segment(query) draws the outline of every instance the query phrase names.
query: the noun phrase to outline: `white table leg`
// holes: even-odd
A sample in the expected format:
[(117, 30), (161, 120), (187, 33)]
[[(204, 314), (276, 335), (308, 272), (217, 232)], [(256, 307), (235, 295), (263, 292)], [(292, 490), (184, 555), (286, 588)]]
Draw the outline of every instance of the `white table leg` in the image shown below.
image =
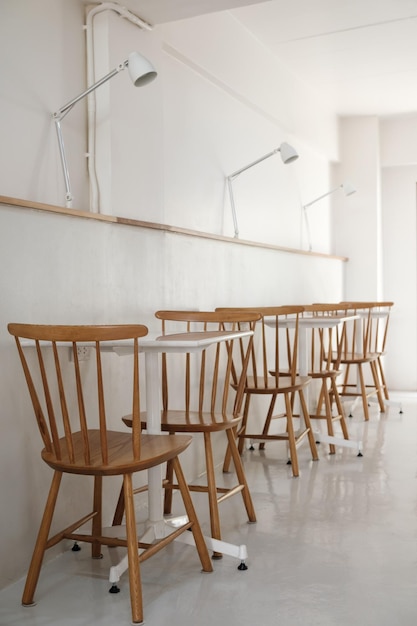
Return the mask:
[[(160, 396), (159, 373), (159, 364), (158, 353), (154, 352), (145, 352), (145, 358), (146, 380), (146, 401), (147, 423), (147, 432), (150, 434), (160, 434), (161, 430), (161, 409)], [(155, 538), (162, 538), (165, 534), (163, 515), (163, 505), (162, 501), (163, 497), (162, 482), (162, 466), (159, 465), (148, 470), (148, 487), (149, 525), (155, 529)]]

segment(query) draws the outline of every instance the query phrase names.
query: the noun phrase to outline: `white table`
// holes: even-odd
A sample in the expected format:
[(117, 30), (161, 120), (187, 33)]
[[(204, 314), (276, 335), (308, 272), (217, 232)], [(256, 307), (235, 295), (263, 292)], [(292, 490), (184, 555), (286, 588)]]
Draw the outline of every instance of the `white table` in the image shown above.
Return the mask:
[[(146, 397), (147, 431), (151, 434), (161, 434), (161, 391), (159, 357), (159, 353), (180, 353), (201, 351), (212, 344), (240, 337), (252, 335), (252, 330), (234, 332), (226, 331), (213, 331), (184, 333), (161, 336), (149, 335), (139, 339), (139, 351), (145, 353)], [(162, 466), (158, 466), (148, 470), (148, 529), (146, 533), (146, 540), (150, 540), (164, 537), (169, 526), (175, 525), (175, 520), (165, 520), (163, 514)], [(247, 556), (247, 550), (245, 545), (236, 545), (209, 537), (205, 537), (208, 547), (213, 550), (240, 559), (239, 569), (247, 569), (244, 563)], [(129, 342), (107, 342), (106, 349), (121, 355), (132, 354), (133, 348)], [(121, 562), (110, 568), (109, 582), (113, 584), (117, 583), (128, 566), (126, 556)], [(184, 533), (177, 540), (189, 544), (194, 544), (192, 533)]]
[[(372, 319), (386, 319), (390, 313), (387, 308), (377, 309), (372, 308), (370, 315)], [(359, 353), (363, 353), (363, 345), (362, 326), (360, 325), (356, 338), (356, 347)], [(402, 413), (402, 402), (388, 399), (384, 395), (383, 404), (387, 406), (396, 406), (399, 408), (399, 412)], [(358, 396), (353, 403), (351, 409), (352, 411), (360, 400), (361, 394), (360, 384), (357, 381), (357, 386)], [(369, 310), (364, 310), (358, 309), (357, 312), (358, 316), (362, 318), (368, 318)], [(375, 403), (380, 404), (379, 397), (371, 396), (367, 399), (371, 403)]]
[[(345, 315), (341, 314), (321, 315), (316, 316), (307, 314), (299, 318), (298, 358), (299, 370), (300, 376), (308, 376), (308, 328), (334, 328), (344, 322), (352, 321), (359, 317), (351, 314)], [(314, 435), (317, 441), (336, 445), (346, 447), (357, 449), (360, 456), (362, 453), (362, 441), (346, 440), (342, 438), (330, 436), (315, 430)], [(287, 317), (289, 318), (280, 320), (279, 324), (281, 328), (293, 328), (295, 324), (295, 318)], [(275, 326), (275, 320), (271, 320), (265, 319), (265, 323), (270, 326)], [(306, 398), (307, 406), (309, 406), (308, 395), (308, 386), (306, 392)], [(301, 415), (299, 419), (303, 419)]]

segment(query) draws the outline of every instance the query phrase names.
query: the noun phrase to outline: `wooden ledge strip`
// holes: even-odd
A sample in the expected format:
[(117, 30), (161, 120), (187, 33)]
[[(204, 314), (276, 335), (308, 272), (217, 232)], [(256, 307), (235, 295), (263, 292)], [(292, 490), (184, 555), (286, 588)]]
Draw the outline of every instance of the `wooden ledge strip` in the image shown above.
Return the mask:
[(345, 262), (349, 259), (345, 257), (281, 246), (247, 240), (183, 228), (164, 224), (108, 215), (101, 214), (84, 211), (42, 203), (9, 197), (0, 195), (0, 206), (4, 206), (37, 210), (63, 215), (85, 219), (89, 219), (116, 224), (155, 230), (197, 238), (201, 238), (230, 243), (240, 245), (272, 250), (294, 254), (311, 256), (337, 260)]

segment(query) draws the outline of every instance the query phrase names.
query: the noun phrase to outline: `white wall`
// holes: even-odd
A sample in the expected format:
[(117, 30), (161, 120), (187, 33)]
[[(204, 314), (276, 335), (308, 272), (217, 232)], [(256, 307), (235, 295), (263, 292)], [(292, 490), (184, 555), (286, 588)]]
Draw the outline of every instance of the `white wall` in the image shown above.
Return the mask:
[[(3, 206), (0, 210), (0, 262), (9, 269), (0, 274), (1, 305), (0, 310), (0, 356), (3, 366), (0, 381), (0, 419), (4, 435), (0, 442), (0, 491), (3, 501), (0, 529), (3, 539), (0, 558), (5, 565), (0, 574), (0, 586), (4, 586), (24, 573), (32, 549), (51, 474), (39, 457), (41, 444), (14, 344), (6, 329), (9, 321), (48, 323), (107, 323), (140, 322), (155, 330), (159, 328), (153, 314), (159, 308), (190, 307), (204, 309), (225, 306), (295, 302), (340, 299), (342, 295), (343, 262), (245, 246), (239, 244), (189, 237), (184, 235), (111, 224)], [(65, 480), (67, 491), (58, 509), (57, 523), (62, 520), (67, 508), (85, 514), (86, 489), (80, 490), (80, 480), (73, 477)], [(191, 478), (203, 471), (197, 442), (185, 454), (186, 473)], [(105, 523), (110, 523), (119, 483), (115, 478), (106, 492)], [(111, 354), (111, 367), (120, 368), (120, 357)], [(217, 456), (220, 462), (224, 448), (220, 439)], [(119, 417), (114, 415), (114, 427), (120, 427)], [(318, 278), (311, 281), (312, 271)]]
[[(0, 50), (1, 66), (0, 97), (1, 106), (0, 131), (2, 146), (0, 157), (0, 169), (1, 193), (5, 195), (62, 205), (64, 201), (64, 189), (54, 125), (51, 120), (52, 113), (85, 89), (85, 63), (84, 34), (81, 27), (84, 13), (80, 2), (40, 0), (31, 3), (26, 0), (2, 0), (0, 7)], [(84, 155), (86, 151), (85, 124), (85, 111), (77, 106), (65, 121), (65, 140), (70, 163), (79, 162), (81, 167), (71, 169), (73, 186), (77, 191), (78, 200), (88, 201), (88, 190)]]
[[(235, 25), (227, 13), (168, 25), (147, 33), (114, 16), (108, 16), (101, 60), (110, 70), (134, 48), (149, 58), (159, 70), (158, 79), (146, 88), (133, 90), (125, 72), (110, 81), (108, 95), (111, 109), (99, 111), (100, 174), (107, 180), (102, 201), (107, 213), (232, 235), (230, 214), (223, 177), (287, 140), (297, 148), (301, 159), (287, 167), (276, 158), (257, 171), (250, 185), (247, 180), (237, 192), (242, 237), (287, 246), (298, 246), (301, 238), (300, 206), (329, 187), (331, 180), (330, 162), (338, 157), (336, 119), (320, 101)], [(0, 358), (3, 365), (0, 383), (0, 418), (4, 435), (0, 443), (0, 491), (3, 503), (0, 527), (2, 533), (0, 587), (23, 575), (28, 563), (51, 472), (40, 462), (38, 440), (13, 342), (5, 330), (9, 321), (72, 323), (142, 321), (154, 326), (153, 311), (168, 306), (210, 308), (221, 305), (262, 304), (342, 299), (344, 263), (334, 260), (120, 226), (14, 208), (0, 207), (0, 249), (2, 305), (0, 309)], [(85, 89), (85, 59), (82, 5), (74, 0), (2, 0), (0, 8), (0, 57), (2, 61), (0, 88), (0, 195), (63, 205), (64, 188), (51, 112)], [(85, 157), (86, 143), (86, 107), (81, 103), (62, 121), (75, 199), (74, 208), (87, 209), (89, 202)], [(313, 224), (316, 250), (329, 253), (331, 246), (328, 210), (321, 213), (320, 229)], [(61, 504), (60, 515), (79, 506), (75, 485)], [(196, 474), (195, 456), (186, 471)], [(113, 503), (109, 497), (106, 515), (110, 515)], [(15, 467), (13, 482), (8, 478)]]
[(347, 197), (341, 192), (333, 194), (333, 252), (337, 251), (351, 257), (346, 276), (346, 298), (354, 300), (365, 300), (382, 299), (378, 289), (378, 270), (379, 238), (378, 225), (380, 205), (379, 124), (377, 117), (367, 116), (355, 118), (346, 118), (340, 121), (341, 147), (342, 161), (334, 167), (334, 177), (341, 183), (346, 179), (351, 180), (357, 189), (355, 194)]
[[(219, 234), (234, 235), (225, 177), (271, 151), (285, 141), (294, 145), (300, 154), (299, 161), (285, 167), (278, 155), (247, 171), (233, 183), (241, 238), (299, 248), (301, 233), (300, 211), (303, 197), (310, 194), (311, 181), (314, 177), (326, 183), (328, 161), (337, 157), (337, 120), (312, 93), (307, 106), (300, 106), (300, 92), (303, 86), (274, 59), (226, 12), (157, 27), (152, 34), (139, 32), (130, 24), (110, 14), (109, 25), (113, 61), (122, 55), (121, 45), (139, 48), (153, 62), (160, 75), (155, 82), (133, 94), (130, 85), (124, 85), (124, 98), (112, 98), (110, 159), (112, 175), (111, 207), (122, 206), (123, 216), (162, 222)], [(330, 252), (329, 233), (322, 235), (317, 250)], [(129, 138), (129, 150), (120, 151), (120, 143)], [(108, 127), (99, 132), (99, 136), (109, 131)], [(148, 148), (143, 159), (143, 144)], [(139, 207), (137, 197), (144, 198)]]
[(356, 185), (357, 193), (345, 198), (342, 193), (333, 194), (333, 253), (348, 256), (350, 260), (345, 267), (345, 297), (349, 300), (389, 300), (395, 303), (392, 313), (388, 338), (388, 354), (385, 364), (388, 384), (391, 389), (413, 391), (417, 388), (416, 325), (417, 310), (416, 299), (416, 196), (417, 170), (416, 115), (409, 115), (396, 118), (379, 119), (371, 116), (341, 119), (341, 162), (333, 167), (334, 182), (339, 184), (348, 177)]
[(401, 118), (387, 118), (381, 122), (382, 221), (383, 255), (382, 269), (385, 294), (396, 302), (395, 313), (391, 320), (389, 346), (390, 357), (386, 364), (387, 374), (393, 388), (415, 390), (417, 386), (417, 269), (416, 246), (417, 228), (416, 219), (417, 163), (417, 115), (408, 115)]

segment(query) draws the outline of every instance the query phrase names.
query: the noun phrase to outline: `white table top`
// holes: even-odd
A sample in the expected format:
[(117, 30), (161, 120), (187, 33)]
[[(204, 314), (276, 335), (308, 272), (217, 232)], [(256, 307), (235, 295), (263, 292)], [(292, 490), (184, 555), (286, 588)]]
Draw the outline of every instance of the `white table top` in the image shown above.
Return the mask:
[[(163, 335), (150, 334), (144, 337), (139, 339), (139, 352), (189, 352), (200, 351), (212, 344), (223, 341), (253, 335), (252, 330), (234, 332), (228, 331), (213, 331), (191, 332)], [(131, 353), (133, 346), (132, 341), (107, 342), (102, 348), (106, 351), (112, 351), (120, 355)]]
[[(359, 315), (345, 314), (319, 315), (309, 315), (299, 316), (299, 326), (308, 327), (320, 327), (318, 328), (334, 327), (340, 323), (353, 320), (358, 319)], [(294, 326), (295, 318), (288, 317), (290, 318), (283, 318), (279, 320), (279, 326), (283, 328), (289, 328)], [(269, 326), (275, 326), (275, 318), (265, 318), (265, 324)]]
[[(199, 351), (212, 344), (228, 340), (252, 335), (254, 331), (248, 330), (242, 331), (212, 331), (190, 332), (162, 335), (151, 333), (143, 337), (139, 338), (139, 352), (188, 352)], [(119, 341), (105, 341), (102, 345), (102, 351), (107, 352), (115, 352), (119, 354), (125, 354), (132, 353), (133, 345), (133, 340), (121, 340)], [(22, 346), (26, 348), (35, 346), (34, 342), (30, 340), (22, 340)], [(95, 342), (77, 342), (79, 346), (91, 347), (95, 347)], [(57, 342), (57, 345), (67, 347), (71, 342)], [(40, 342), (41, 344), (49, 345), (49, 342)]]

